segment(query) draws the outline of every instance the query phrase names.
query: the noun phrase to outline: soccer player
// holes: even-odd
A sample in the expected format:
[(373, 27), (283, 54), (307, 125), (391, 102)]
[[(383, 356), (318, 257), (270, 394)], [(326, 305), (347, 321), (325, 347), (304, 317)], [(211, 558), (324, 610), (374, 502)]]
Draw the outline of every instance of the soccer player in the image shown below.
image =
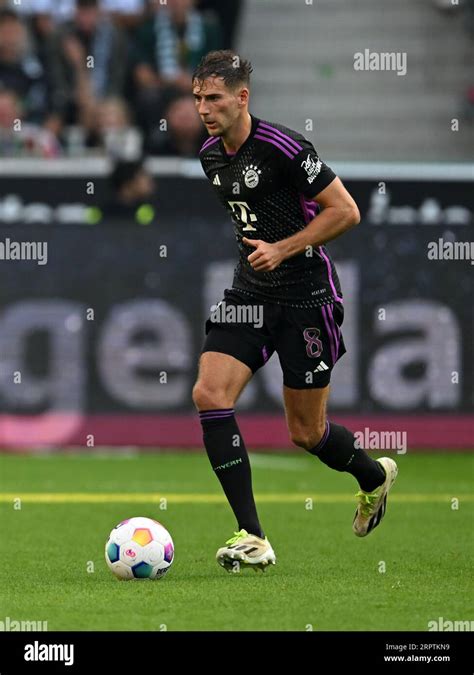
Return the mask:
[(193, 401), (200, 415), (207, 454), (238, 522), (238, 532), (216, 553), (217, 562), (229, 571), (248, 565), (263, 570), (277, 559), (260, 523), (254, 500), (248, 454), (234, 414), (234, 405), (251, 377), (277, 351), (283, 374), (283, 396), (290, 439), (334, 470), (352, 474), (359, 483), (358, 504), (353, 523), (353, 533), (362, 538), (379, 525), (385, 513), (387, 496), (398, 472), (394, 460), (384, 457), (374, 461), (357, 443), (352, 431), (327, 420), (326, 411), (332, 367), (346, 351), (340, 328), (343, 320), (343, 301), (337, 273), (324, 245), (358, 223), (361, 218), (354, 200), (331, 169), (319, 157), (312, 144), (300, 134), (284, 126), (259, 119), (248, 112), (251, 64), (229, 50), (209, 52), (196, 67), (192, 78), (195, 106), (210, 136), (204, 143), (199, 155), (204, 172), (231, 217), (240, 254), (231, 289), (225, 289), (224, 297), (206, 323), (206, 336), (200, 358), (198, 379), (193, 389)]

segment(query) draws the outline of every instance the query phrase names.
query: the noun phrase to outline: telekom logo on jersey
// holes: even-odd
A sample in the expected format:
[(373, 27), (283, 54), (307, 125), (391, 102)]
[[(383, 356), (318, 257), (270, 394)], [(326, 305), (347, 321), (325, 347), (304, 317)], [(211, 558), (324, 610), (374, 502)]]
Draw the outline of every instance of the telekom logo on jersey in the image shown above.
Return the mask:
[(251, 210), (247, 202), (235, 201), (228, 201), (229, 204), (232, 210), (239, 222), (245, 225), (243, 228), (244, 231), (256, 231), (256, 228), (249, 223), (257, 221), (257, 217)]

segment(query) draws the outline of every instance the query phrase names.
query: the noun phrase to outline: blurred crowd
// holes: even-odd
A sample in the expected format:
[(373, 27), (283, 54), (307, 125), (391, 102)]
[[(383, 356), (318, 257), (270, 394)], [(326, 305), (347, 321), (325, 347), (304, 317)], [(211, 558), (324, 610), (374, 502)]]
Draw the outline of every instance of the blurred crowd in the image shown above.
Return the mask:
[(241, 7), (240, 0), (0, 0), (0, 156), (15, 157), (23, 156), (54, 157), (106, 154), (117, 160), (133, 161), (144, 154), (194, 157), (206, 135), (195, 109), (191, 89), (191, 73), (203, 55), (214, 49), (232, 48)]

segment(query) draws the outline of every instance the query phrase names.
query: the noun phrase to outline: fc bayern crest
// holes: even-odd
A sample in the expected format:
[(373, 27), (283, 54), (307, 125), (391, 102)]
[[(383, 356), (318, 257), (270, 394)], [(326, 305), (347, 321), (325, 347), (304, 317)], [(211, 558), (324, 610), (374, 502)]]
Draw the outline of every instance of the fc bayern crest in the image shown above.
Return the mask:
[(259, 181), (259, 175), (261, 174), (261, 170), (257, 169), (257, 166), (252, 164), (245, 167), (245, 168), (242, 172), (244, 175), (244, 179), (245, 185), (249, 188), (254, 188), (258, 185)]

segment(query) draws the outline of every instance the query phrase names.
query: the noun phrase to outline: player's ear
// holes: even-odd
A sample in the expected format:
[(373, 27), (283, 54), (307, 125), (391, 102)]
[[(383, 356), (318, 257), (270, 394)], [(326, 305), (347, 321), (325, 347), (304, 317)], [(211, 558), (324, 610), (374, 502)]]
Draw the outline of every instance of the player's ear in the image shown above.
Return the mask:
[(244, 87), (243, 86), (238, 93), (238, 97), (239, 103), (242, 107), (248, 103), (249, 97), (249, 92), (248, 88)]

